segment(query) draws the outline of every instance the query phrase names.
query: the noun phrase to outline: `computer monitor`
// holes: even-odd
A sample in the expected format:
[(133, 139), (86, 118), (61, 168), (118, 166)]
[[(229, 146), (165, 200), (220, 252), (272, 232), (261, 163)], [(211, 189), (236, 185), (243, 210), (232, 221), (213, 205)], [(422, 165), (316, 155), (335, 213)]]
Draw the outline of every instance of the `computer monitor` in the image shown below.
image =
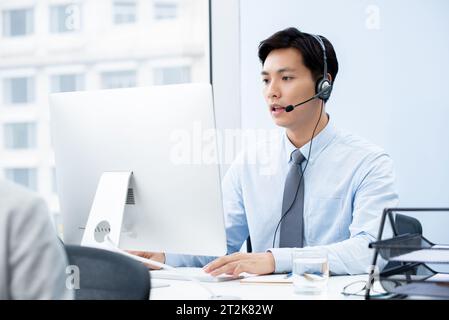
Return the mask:
[[(183, 84), (175, 85), (50, 94), (50, 119), (52, 140), (55, 156), (56, 178), (63, 224), (63, 240), (70, 244), (80, 244), (100, 179), (104, 172), (132, 172), (131, 186), (135, 203), (125, 205), (121, 234), (118, 245), (121, 249), (146, 251), (218, 256), (226, 254), (226, 241), (219, 168), (216, 140), (210, 133), (215, 125), (211, 84)], [(204, 142), (208, 150), (204, 161), (198, 155)], [(208, 137), (201, 137), (200, 127), (209, 132)]]

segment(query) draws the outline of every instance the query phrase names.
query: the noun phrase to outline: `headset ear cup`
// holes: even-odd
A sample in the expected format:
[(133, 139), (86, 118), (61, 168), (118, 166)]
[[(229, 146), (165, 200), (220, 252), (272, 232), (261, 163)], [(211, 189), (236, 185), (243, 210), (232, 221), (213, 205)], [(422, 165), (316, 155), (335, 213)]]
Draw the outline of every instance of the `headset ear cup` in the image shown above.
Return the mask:
[(329, 80), (325, 78), (321, 77), (316, 83), (316, 87), (315, 89), (317, 95), (320, 91), (322, 93), (317, 97), (326, 102), (329, 98), (331, 94), (332, 88), (332, 86)]

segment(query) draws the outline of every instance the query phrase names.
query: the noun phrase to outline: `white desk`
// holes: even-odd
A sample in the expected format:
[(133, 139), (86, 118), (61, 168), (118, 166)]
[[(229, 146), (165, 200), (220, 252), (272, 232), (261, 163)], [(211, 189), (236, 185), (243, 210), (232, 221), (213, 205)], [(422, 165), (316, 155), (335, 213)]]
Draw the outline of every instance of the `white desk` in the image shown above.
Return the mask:
[[(237, 296), (241, 299), (246, 300), (280, 300), (315, 299), (320, 300), (365, 299), (361, 296), (345, 296), (341, 294), (343, 287), (357, 280), (367, 280), (368, 275), (359, 275), (355, 276), (333, 276), (329, 278), (327, 292), (320, 295), (301, 295), (294, 293), (293, 284), (289, 283), (285, 284), (274, 284), (270, 283), (266, 284), (254, 284), (242, 283), (238, 280), (222, 282), (201, 282), (206, 286), (212, 290), (216, 295), (233, 296)], [(206, 290), (194, 282), (181, 280), (174, 280), (152, 279), (152, 282), (159, 283), (169, 283), (169, 287), (151, 288), (150, 300), (197, 300), (208, 299), (210, 295)]]

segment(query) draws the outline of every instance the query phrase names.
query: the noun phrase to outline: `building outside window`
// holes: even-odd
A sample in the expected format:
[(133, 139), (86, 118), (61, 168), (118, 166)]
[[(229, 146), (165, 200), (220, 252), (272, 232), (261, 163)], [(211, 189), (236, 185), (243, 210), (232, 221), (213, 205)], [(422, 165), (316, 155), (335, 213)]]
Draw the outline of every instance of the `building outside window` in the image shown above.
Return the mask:
[[(51, 146), (48, 93), (86, 90), (94, 90), (190, 82), (210, 82), (209, 21), (209, 0), (81, 0), (36, 0), (30, 1), (0, 0), (0, 113), (0, 178), (6, 178), (37, 191), (45, 198), (56, 222), (60, 221), (58, 199), (56, 195), (57, 170)], [(33, 7), (18, 7), (23, 2), (33, 2)], [(170, 20), (167, 24), (154, 23), (160, 20)], [(33, 36), (39, 32), (39, 41)], [(126, 28), (117, 27), (126, 24)]]
[(51, 75), (51, 93), (66, 92), (79, 91), (84, 89), (84, 79), (83, 75), (79, 74), (61, 74), (57, 75)]
[(126, 24), (135, 23), (137, 18), (137, 6), (136, 1), (125, 1), (121, 0), (123, 1), (114, 1), (113, 6), (113, 22), (118, 25), (121, 24)]
[(55, 5), (50, 7), (50, 33), (67, 33), (77, 31), (81, 29), (81, 10), (79, 5), (73, 4), (67, 4), (63, 5)]
[(154, 84), (159, 85), (177, 84), (182, 83), (186, 83), (191, 82), (190, 67), (186, 66), (179, 67), (172, 67), (154, 68)]
[(8, 150), (29, 149), (34, 149), (36, 146), (36, 125), (33, 123), (8, 123), (4, 125), (4, 148)]
[(178, 15), (178, 1), (158, 0), (154, 2), (154, 19), (159, 20), (176, 19)]
[(2, 14), (3, 26), (3, 37), (17, 37), (29, 35), (34, 32), (34, 24), (33, 9), (28, 8), (22, 9), (4, 10)]
[(102, 72), (102, 88), (104, 89), (123, 88), (134, 87), (137, 85), (136, 76), (136, 72), (132, 70), (128, 70), (124, 71), (120, 71)]
[(35, 90), (34, 85), (34, 79), (31, 77), (16, 77), (12, 78), (5, 78), (3, 81), (3, 89), (4, 105), (26, 104), (34, 102), (34, 94)]
[(34, 168), (9, 168), (5, 169), (5, 178), (13, 182), (21, 185), (34, 191), (37, 191), (37, 170)]

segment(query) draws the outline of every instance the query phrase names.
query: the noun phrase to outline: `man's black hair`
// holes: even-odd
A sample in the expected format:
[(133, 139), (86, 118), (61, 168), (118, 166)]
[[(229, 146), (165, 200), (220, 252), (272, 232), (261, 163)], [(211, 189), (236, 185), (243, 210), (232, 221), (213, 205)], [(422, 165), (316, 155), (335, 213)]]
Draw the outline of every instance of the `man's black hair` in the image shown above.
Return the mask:
[[(276, 49), (289, 48), (296, 48), (301, 54), (304, 64), (311, 72), (314, 80), (316, 81), (323, 76), (324, 65), (322, 48), (317, 40), (311, 35), (307, 33), (304, 33), (295, 28), (291, 27), (277, 32), (268, 38), (259, 43), (258, 55), (262, 64), (263, 65), (270, 52)], [(328, 68), (328, 72), (332, 78), (332, 83), (334, 82), (338, 72), (338, 61), (332, 44), (325, 37), (320, 36), (326, 49), (326, 53)]]

